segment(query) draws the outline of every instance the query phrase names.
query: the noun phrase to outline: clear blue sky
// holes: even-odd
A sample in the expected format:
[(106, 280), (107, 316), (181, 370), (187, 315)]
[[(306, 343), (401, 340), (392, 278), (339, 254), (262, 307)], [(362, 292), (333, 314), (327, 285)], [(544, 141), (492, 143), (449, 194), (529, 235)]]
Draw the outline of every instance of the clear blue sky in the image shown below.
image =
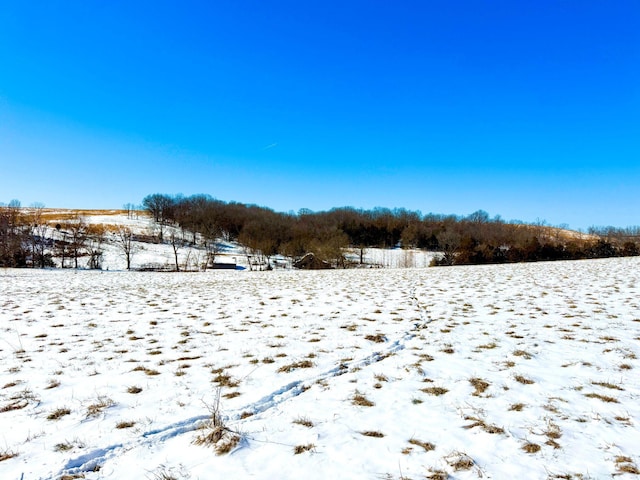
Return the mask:
[(468, 214), (480, 208), (504, 218), (567, 224), (576, 229), (597, 225), (640, 225), (640, 1), (609, 1), (387, 1), (105, 1), (71, 0), (24, 1), (0, 0), (0, 202), (44, 203), (46, 207), (119, 208), (126, 203), (138, 203), (149, 193), (207, 193), (221, 200), (260, 204), (279, 211), (324, 210), (339, 206), (404, 208), (437, 213)]

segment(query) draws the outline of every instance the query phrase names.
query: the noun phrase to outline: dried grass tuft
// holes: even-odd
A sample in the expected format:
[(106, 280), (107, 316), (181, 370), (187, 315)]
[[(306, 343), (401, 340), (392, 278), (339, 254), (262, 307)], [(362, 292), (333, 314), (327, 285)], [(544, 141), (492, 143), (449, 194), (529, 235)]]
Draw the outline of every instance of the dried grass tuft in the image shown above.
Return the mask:
[(605, 395), (603, 395), (595, 393), (589, 393), (584, 395), (586, 396), (584, 397), (592, 398), (596, 398), (604, 402), (609, 403), (619, 403), (617, 399), (613, 397)]
[(482, 379), (475, 377), (468, 380), (471, 384), (475, 389), (475, 390), (472, 395), (476, 396), (480, 396), (481, 394), (485, 392), (490, 385), (491, 384)]
[(534, 381), (522, 375), (515, 375), (514, 378), (519, 383), (527, 385), (536, 383)]
[(308, 428), (313, 428), (314, 424), (309, 418), (305, 417), (299, 417), (295, 419), (294, 419), (292, 423), (304, 426)]
[(448, 391), (448, 389), (441, 387), (433, 386), (435, 387), (430, 387), (421, 389), (422, 392), (432, 395), (438, 396), (446, 394)]
[(46, 418), (49, 420), (57, 420), (64, 416), (71, 414), (71, 410), (63, 407), (64, 408), (59, 408), (51, 412)]
[(305, 445), (299, 445), (294, 447), (294, 454), (301, 454), (305, 452), (315, 450), (315, 445), (313, 444), (307, 444)]
[(304, 361), (295, 362), (281, 367), (277, 370), (280, 373), (288, 373), (296, 369), (303, 368), (311, 368), (315, 366), (316, 365), (312, 362), (308, 360), (304, 360)]
[(20, 455), (16, 452), (11, 450), (6, 449), (8, 450), (1, 450), (0, 453), (0, 462), (14, 458)]
[(522, 446), (522, 450), (523, 450), (527, 453), (531, 454), (536, 453), (541, 450), (541, 449), (540, 445), (534, 443), (528, 442)]
[(411, 444), (414, 445), (421, 447), (427, 452), (434, 450), (436, 447), (433, 443), (429, 442), (425, 442), (414, 438), (412, 438), (407, 441)]
[(352, 399), (352, 404), (355, 405), (360, 406), (371, 407), (375, 405), (375, 403), (366, 398), (364, 395), (357, 391), (356, 391)]

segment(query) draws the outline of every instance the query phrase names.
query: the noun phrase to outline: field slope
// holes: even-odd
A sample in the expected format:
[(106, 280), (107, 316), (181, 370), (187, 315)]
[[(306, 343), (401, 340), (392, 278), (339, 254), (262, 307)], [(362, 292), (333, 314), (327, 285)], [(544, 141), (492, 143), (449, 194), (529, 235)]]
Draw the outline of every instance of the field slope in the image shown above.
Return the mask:
[(0, 479), (85, 479), (329, 478), (371, 479), (384, 478), (585, 478), (636, 477), (640, 468), (640, 257), (603, 260), (428, 269), (252, 272), (156, 273), (53, 270), (2, 270), (0, 279)]

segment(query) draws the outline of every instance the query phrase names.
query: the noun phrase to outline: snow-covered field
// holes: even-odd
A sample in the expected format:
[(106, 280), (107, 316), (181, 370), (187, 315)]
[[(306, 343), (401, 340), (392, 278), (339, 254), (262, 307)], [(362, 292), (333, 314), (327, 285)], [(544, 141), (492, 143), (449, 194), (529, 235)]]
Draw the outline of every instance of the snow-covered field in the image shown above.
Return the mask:
[[(470, 267), (388, 270), (159, 273), (40, 270), (2, 270), (0, 278), (0, 480), (67, 479), (356, 479), (490, 478), (516, 479), (636, 477), (640, 462), (640, 257), (604, 260)], [(209, 421), (215, 410), (226, 429), (214, 429)]]

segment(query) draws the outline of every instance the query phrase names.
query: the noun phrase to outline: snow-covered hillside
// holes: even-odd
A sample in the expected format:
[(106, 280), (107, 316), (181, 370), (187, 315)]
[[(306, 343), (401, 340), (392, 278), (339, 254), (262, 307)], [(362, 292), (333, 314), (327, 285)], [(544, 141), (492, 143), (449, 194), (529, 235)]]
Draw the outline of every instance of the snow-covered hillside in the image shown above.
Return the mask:
[[(131, 267), (135, 270), (153, 268), (170, 270), (175, 269), (175, 253), (169, 238), (172, 233), (181, 239), (185, 234), (178, 228), (163, 226), (164, 242), (149, 242), (153, 237), (158, 238), (159, 226), (145, 212), (134, 212), (131, 216), (121, 211), (81, 211), (81, 220), (90, 225), (102, 225), (107, 229), (100, 246), (103, 253), (102, 270), (126, 270), (126, 262), (117, 232), (117, 227), (125, 227), (131, 230), (139, 241), (134, 240), (131, 256)], [(363, 261), (370, 267), (391, 268), (418, 268), (427, 267), (433, 257), (433, 253), (415, 249), (371, 249), (364, 249)], [(179, 268), (183, 270), (195, 271), (201, 270), (206, 258), (206, 252), (197, 235), (197, 243), (193, 245), (191, 235), (187, 235), (184, 242), (180, 242), (177, 252)], [(218, 242), (216, 262), (227, 264), (236, 264), (239, 269), (252, 270), (248, 262), (256, 260), (241, 244), (225, 241), (221, 238)], [(63, 218), (76, 217), (79, 211), (73, 210), (51, 210), (46, 211), (45, 218), (48, 222), (47, 235), (57, 242), (64, 239), (64, 232), (56, 230), (55, 225)], [(292, 269), (292, 260), (276, 255), (270, 263), (273, 268)], [(356, 264), (360, 259), (359, 249), (345, 251), (346, 257)], [(82, 257), (79, 262), (79, 267), (86, 268), (89, 257)], [(58, 267), (61, 263), (61, 257), (57, 256), (53, 259)], [(264, 268), (264, 265), (253, 266), (257, 269)], [(72, 263), (67, 259), (66, 267)], [(55, 248), (50, 248), (50, 252), (55, 252)]]
[[(1, 270), (0, 284), (0, 479), (201, 479), (224, 478), (288, 479), (557, 478), (632, 478), (640, 469), (640, 382), (640, 258), (429, 269), (373, 269), (317, 271), (163, 273), (57, 270)], [(210, 422), (213, 411), (225, 429), (215, 429)]]

